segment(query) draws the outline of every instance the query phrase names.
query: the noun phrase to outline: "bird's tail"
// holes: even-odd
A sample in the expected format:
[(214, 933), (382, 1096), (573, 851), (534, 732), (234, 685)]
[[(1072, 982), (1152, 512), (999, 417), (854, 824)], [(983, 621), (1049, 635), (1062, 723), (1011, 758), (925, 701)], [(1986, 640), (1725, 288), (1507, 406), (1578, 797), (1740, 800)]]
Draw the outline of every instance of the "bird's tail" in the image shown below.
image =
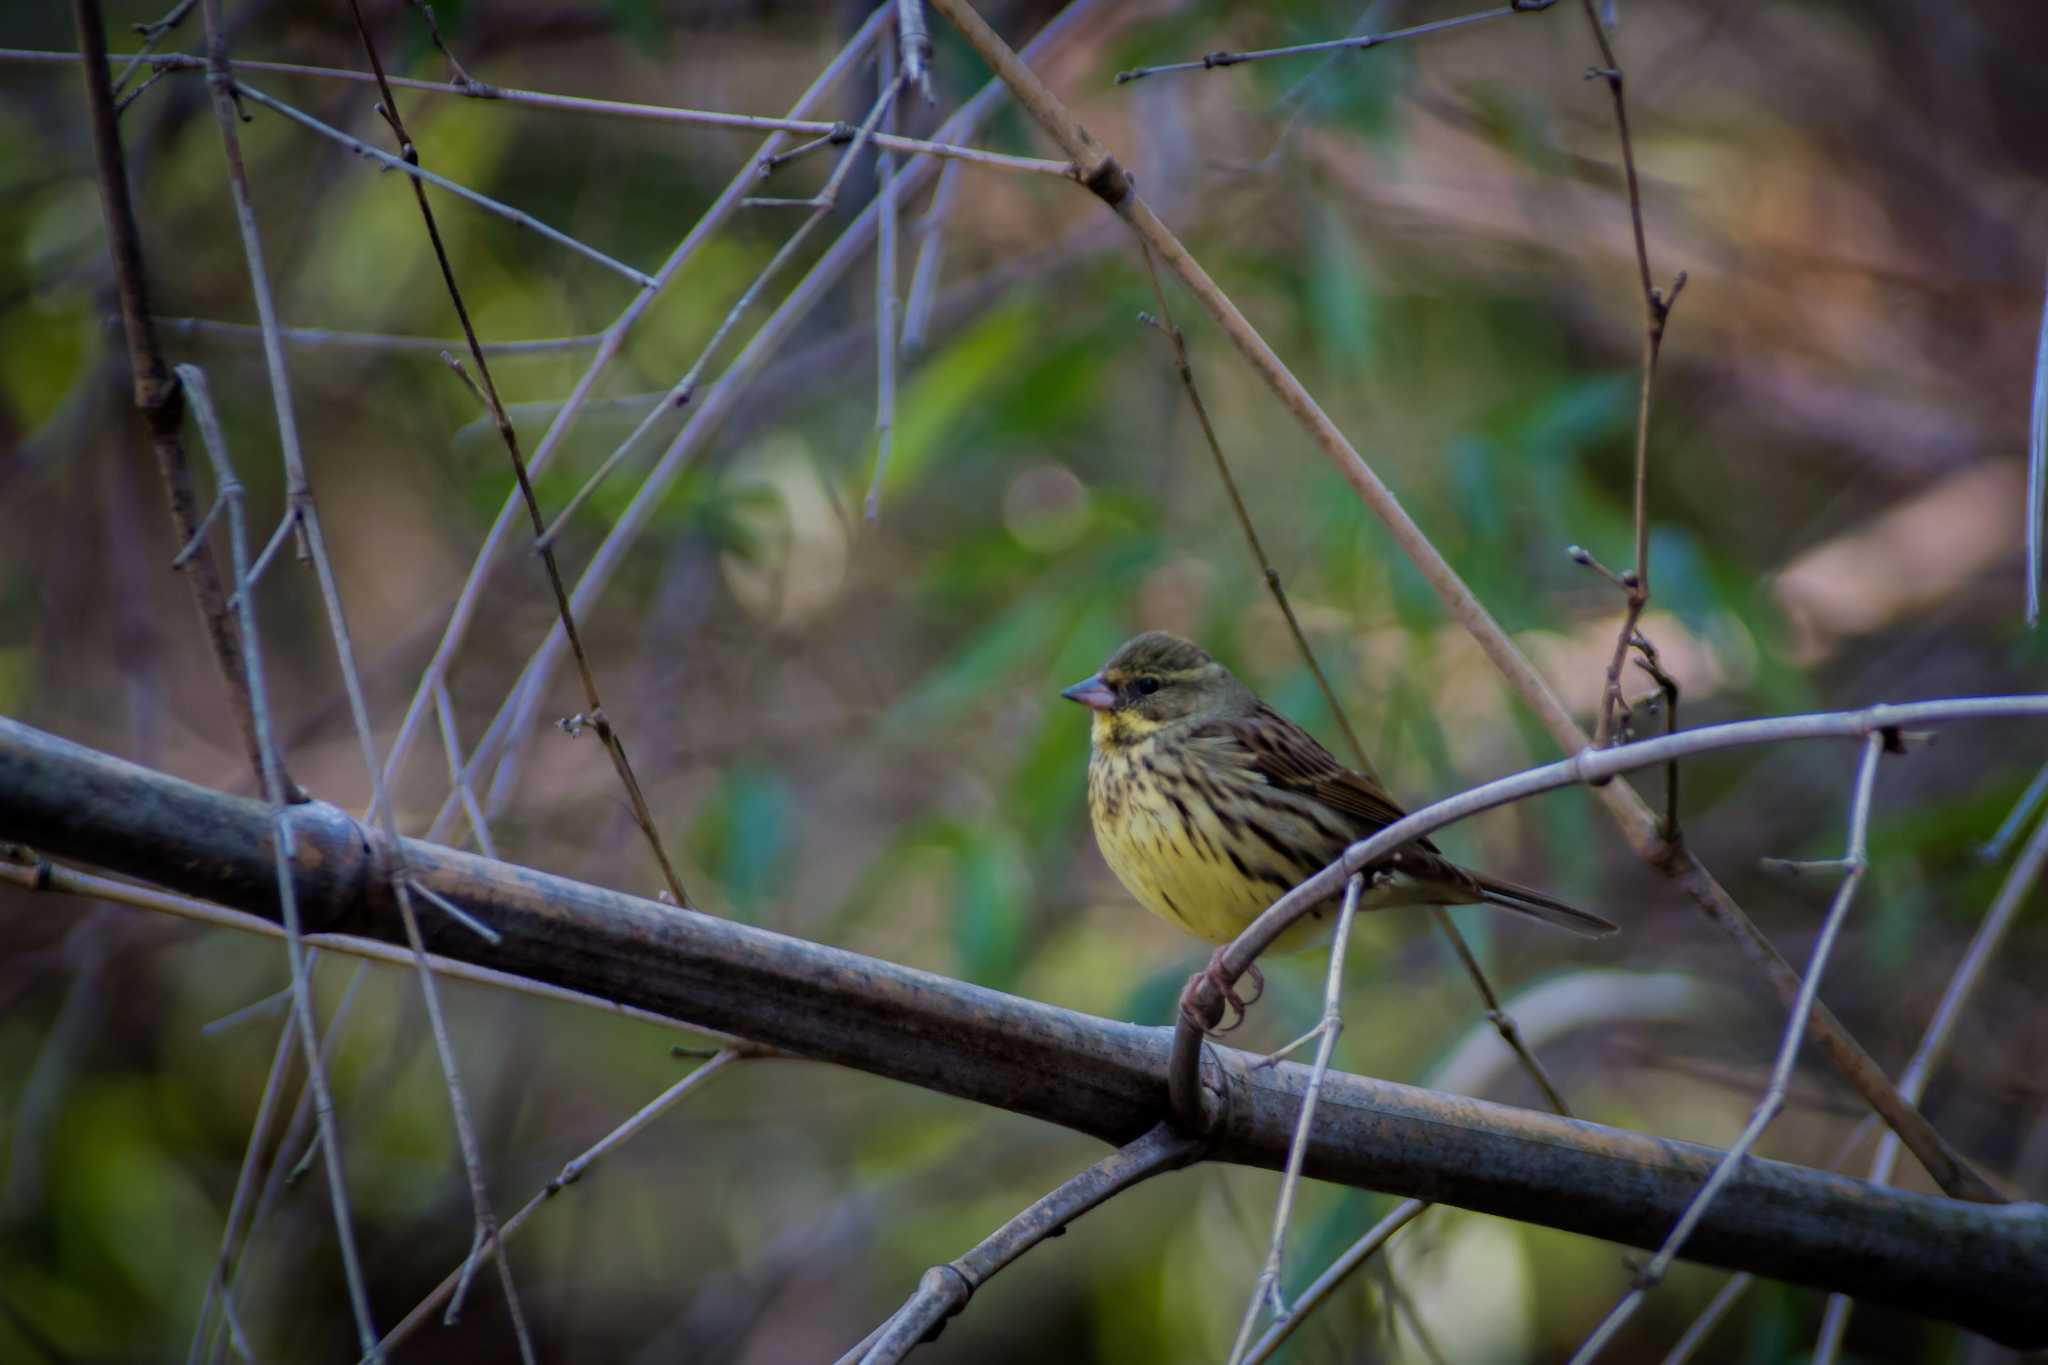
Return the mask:
[(1600, 938), (1617, 932), (1618, 926), (1598, 916), (1538, 891), (1509, 881), (1480, 874), (1467, 873), (1480, 890), (1480, 898), (1484, 903), (1531, 917), (1584, 937)]

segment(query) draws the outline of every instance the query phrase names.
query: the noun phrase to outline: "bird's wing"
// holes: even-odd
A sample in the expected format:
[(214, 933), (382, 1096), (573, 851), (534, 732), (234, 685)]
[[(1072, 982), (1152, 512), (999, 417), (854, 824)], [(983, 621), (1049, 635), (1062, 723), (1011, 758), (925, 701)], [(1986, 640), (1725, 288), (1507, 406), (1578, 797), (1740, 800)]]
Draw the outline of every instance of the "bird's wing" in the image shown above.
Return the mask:
[[(1298, 726), (1262, 703), (1252, 714), (1203, 726), (1196, 737), (1230, 750), (1231, 757), (1274, 786), (1310, 797), (1324, 808), (1353, 822), (1355, 839), (1364, 838), (1401, 818), (1406, 813), (1374, 780), (1341, 764), (1326, 748)], [(1474, 872), (1450, 862), (1428, 838), (1415, 840), (1386, 861), (1415, 881), (1453, 890), (1440, 904), (1482, 902), (1536, 918), (1584, 936), (1599, 937), (1614, 932), (1617, 926), (1577, 907), (1517, 883)]]
[[(1310, 734), (1262, 702), (1252, 714), (1215, 723), (1209, 730), (1241, 747), (1250, 768), (1270, 784), (1302, 794), (1357, 824), (1360, 839), (1400, 819), (1406, 813), (1372, 778), (1344, 766)], [(1415, 846), (1435, 853), (1435, 845), (1425, 838), (1415, 841)]]

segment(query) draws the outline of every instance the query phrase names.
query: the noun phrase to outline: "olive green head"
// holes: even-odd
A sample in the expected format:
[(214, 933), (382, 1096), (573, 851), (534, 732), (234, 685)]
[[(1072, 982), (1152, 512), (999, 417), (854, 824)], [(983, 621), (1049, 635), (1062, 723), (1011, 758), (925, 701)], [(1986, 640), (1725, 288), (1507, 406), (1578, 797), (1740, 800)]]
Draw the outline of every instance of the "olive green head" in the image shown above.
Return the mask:
[(1133, 742), (1175, 722), (1195, 723), (1247, 712), (1257, 705), (1255, 697), (1230, 671), (1199, 646), (1167, 632), (1153, 631), (1138, 635), (1116, 650), (1098, 673), (1064, 690), (1062, 695), (1096, 712), (1093, 730), (1097, 744)]

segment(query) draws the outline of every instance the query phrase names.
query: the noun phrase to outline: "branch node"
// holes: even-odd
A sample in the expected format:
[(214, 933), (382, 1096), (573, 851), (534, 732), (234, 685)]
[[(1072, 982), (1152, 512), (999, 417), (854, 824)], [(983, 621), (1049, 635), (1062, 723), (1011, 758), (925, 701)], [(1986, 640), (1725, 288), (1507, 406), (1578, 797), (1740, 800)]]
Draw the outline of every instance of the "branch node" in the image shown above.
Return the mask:
[(1113, 155), (1105, 153), (1093, 165), (1082, 168), (1081, 183), (1111, 208), (1121, 214), (1134, 192), (1135, 180), (1121, 166)]

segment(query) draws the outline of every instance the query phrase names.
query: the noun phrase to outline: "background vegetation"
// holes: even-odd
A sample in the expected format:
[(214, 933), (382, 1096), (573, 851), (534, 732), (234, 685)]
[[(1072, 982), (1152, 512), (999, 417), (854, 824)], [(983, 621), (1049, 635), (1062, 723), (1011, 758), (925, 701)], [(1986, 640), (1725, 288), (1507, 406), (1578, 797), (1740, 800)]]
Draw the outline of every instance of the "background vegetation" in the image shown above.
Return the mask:
[[(671, 491), (585, 626), (598, 676), (694, 899), (713, 912), (1109, 1016), (1162, 1024), (1199, 950), (1134, 907), (1096, 857), (1083, 809), (1084, 717), (1055, 694), (1140, 627), (1193, 634), (1334, 746), (1340, 737), (1246, 553), (1160, 336), (1136, 318), (1156, 305), (1129, 236), (1070, 184), (970, 168), (943, 232), (942, 292), (929, 342), (904, 360), (879, 522), (860, 516), (876, 453), (872, 274), (864, 264), (810, 317)], [(2023, 457), (2041, 289), (2047, 18), (2022, 0), (1696, 6), (1623, 0), (1619, 20), (1654, 262), (1691, 277), (1667, 334), (1652, 443), (1652, 636), (1684, 688), (1684, 722), (2038, 687), (2044, 647), (2021, 619)], [(1575, 5), (1373, 50), (1112, 85), (1119, 68), (1422, 21), (1454, 6), (1300, 3), (1110, 6), (1044, 71), (1321, 400), (1495, 614), (1588, 719), (1622, 604), (1565, 546), (1626, 563), (1640, 303), (1608, 101)], [(821, 1066), (740, 1064), (547, 1208), (513, 1253), (545, 1358), (783, 1361), (836, 1357), (944, 1261), (1099, 1152), (1080, 1136)], [(275, 1015), (207, 1030), (286, 980), (273, 943), (0, 889), (0, 1358), (161, 1360), (186, 1344), (275, 1038)], [(214, 786), (254, 790), (186, 589), (127, 383), (76, 68), (0, 63), (0, 713)], [(1759, 1092), (1783, 1012), (1682, 898), (1629, 856), (1586, 792), (1564, 792), (1448, 832), (1452, 852), (1593, 904), (1627, 931), (1596, 945), (1477, 917), (1461, 920), (1505, 990), (1565, 981), (1567, 1030), (1541, 1050), (1582, 1117), (1725, 1145)], [(1176, 298), (1196, 370), (1266, 546), (1381, 773), (1412, 803), (1554, 756), (1554, 749), (1340, 480), (1191, 306)], [(385, 746), (510, 478), (477, 400), (430, 349), (327, 342), (289, 352), (308, 457)], [(1262, 1254), (1273, 1176), (1205, 1167), (1147, 1185), (1006, 1274), (929, 1350), (932, 1359), (1220, 1359)], [(1978, 853), (2048, 753), (2027, 726), (1957, 727), (1879, 777), (1870, 875), (1823, 994), (1887, 1067), (1903, 1063), (2001, 873)], [(780, 114), (865, 15), (858, 6), (513, 3), (436, 10), (467, 69), (504, 86)], [(1562, 1360), (1629, 1280), (1614, 1247), (1472, 1215), (1436, 1214), (1388, 1263), (1409, 1308), (1369, 1275), (1297, 1339), (1293, 1360)], [(651, 271), (748, 156), (756, 135), (402, 95), (428, 165)], [(467, 1251), (467, 1196), (413, 979), (373, 972), (333, 1060), (373, 1303), (394, 1320)], [(256, 109), (242, 136), (286, 323), (413, 338), (456, 335), (410, 196), (397, 177)], [(657, 1030), (455, 985), (450, 1015), (499, 1204), (508, 1210), (687, 1067)], [(1763, 876), (1757, 859), (1839, 853), (1852, 750), (1755, 750), (1688, 766), (1682, 815), (1692, 844), (1796, 964), (1809, 946), (1826, 888)], [(173, 73), (123, 115), (158, 315), (254, 322), (201, 74)], [(2036, 913), (2010, 939), (1927, 1103), (1937, 1125), (2014, 1192), (2047, 1194), (2045, 929)], [(491, 827), (504, 857), (650, 895), (660, 884), (598, 747), (551, 727), (583, 702), (562, 675)], [(719, 234), (638, 329), (539, 495), (556, 510), (697, 352), (801, 212), (761, 207)], [(1339, 1066), (1424, 1082), (1485, 1024), (1464, 976), (1420, 916), (1360, 923)], [(486, 341), (576, 336), (608, 325), (632, 286), (514, 226), (438, 198), (443, 232)], [(360, 811), (370, 799), (310, 573), (287, 553), (264, 587), (261, 622), (294, 776), (320, 797)], [(346, 1359), (352, 1338), (318, 1175), (290, 1189), (256, 1239), (238, 1301), (260, 1359)], [(519, 553), (499, 565), (450, 685), (457, 726), (473, 741), (554, 616), (537, 562)], [(166, 326), (171, 356), (207, 367), (261, 528), (284, 497), (260, 350), (248, 335)], [(231, 9), (236, 55), (360, 68), (346, 7), (250, 3)], [(1819, 1296), (1761, 1286), (1700, 1358), (1781, 1360), (1812, 1341)], [(1827, 1165), (1862, 1111), (1817, 1063), (1763, 1150)], [(1991, 1359), (1983, 1343), (1865, 1305), (1848, 1346), (1867, 1360)], [(570, 350), (493, 361), (530, 448), (588, 360)], [(1245, 1038), (1277, 1045), (1317, 1017), (1321, 956), (1277, 962)], [(1615, 1358), (1661, 1353), (1723, 1279), (1691, 1268), (1649, 1301)], [(1306, 1273), (1359, 1233), (1381, 1201), (1311, 1187), (1295, 1254)], [(383, 146), (367, 87), (273, 76), (253, 83)], [(509, 1353), (509, 1329), (488, 1277), (461, 1323), (413, 1344), (416, 1359)], [(648, 453), (610, 480), (559, 542), (573, 574), (636, 490)], [(370, 17), (394, 71), (445, 77), (415, 12), (379, 3)], [(429, 739), (402, 774), (400, 825), (422, 830), (446, 791), (445, 759)], [(60, 7), (9, 6), (0, 46), (74, 51)], [(934, 68), (944, 110), (987, 75), (943, 25)], [(1540, 1104), (1530, 1083), (1500, 1061), (1463, 1078), (1490, 1099)], [(1014, 111), (977, 144), (1053, 155)], [(764, 193), (810, 193), (828, 157), (783, 169)], [(1011, 3), (990, 18), (1020, 42), (1051, 9)], [(824, 116), (859, 119), (874, 87), (866, 66)], [(1649, 1005), (1611, 972), (1682, 974)], [(819, 247), (872, 190), (857, 170)], [(113, 35), (157, 14), (115, 3)], [(196, 15), (163, 50), (201, 51)]]

